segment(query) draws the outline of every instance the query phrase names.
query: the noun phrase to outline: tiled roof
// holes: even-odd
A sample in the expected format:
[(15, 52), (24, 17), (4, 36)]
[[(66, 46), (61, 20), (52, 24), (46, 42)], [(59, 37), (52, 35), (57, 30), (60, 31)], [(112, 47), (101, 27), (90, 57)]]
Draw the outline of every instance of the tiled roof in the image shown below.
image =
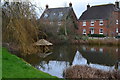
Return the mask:
[(94, 19), (92, 20), (97, 19), (108, 19), (112, 12), (118, 10), (116, 9), (114, 4), (104, 4), (106, 5), (101, 5), (93, 6), (88, 9), (84, 12), (83, 13), (80, 17), (79, 20), (91, 20)]
[(71, 7), (63, 7), (59, 8), (49, 8), (45, 10), (43, 14), (42, 14), (40, 19), (45, 19), (51, 21), (56, 21), (57, 20), (58, 21), (65, 20), (69, 14), (70, 12), (73, 8)]

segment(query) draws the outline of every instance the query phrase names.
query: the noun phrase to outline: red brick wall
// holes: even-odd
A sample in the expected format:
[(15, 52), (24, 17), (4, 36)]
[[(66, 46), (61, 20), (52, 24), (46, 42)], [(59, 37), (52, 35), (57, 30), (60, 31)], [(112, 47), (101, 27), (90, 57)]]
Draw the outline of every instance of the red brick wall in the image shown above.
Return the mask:
[(78, 23), (79, 27), (79, 29), (78, 33), (82, 34), (83, 33), (83, 29), (86, 29), (86, 33), (89, 34), (90, 28), (90, 27), (94, 27), (94, 34), (99, 34), (99, 29), (102, 28), (105, 35), (107, 31), (107, 28), (105, 26), (107, 25), (107, 21), (105, 19), (103, 22), (104, 25), (102, 26), (99, 25), (99, 20), (97, 20), (94, 22), (94, 26), (91, 26), (91, 21), (86, 21), (86, 26), (83, 26), (83, 21), (79, 21), (79, 25)]
[[(99, 31), (102, 27), (103, 31), (103, 34), (106, 35), (110, 36), (113, 32), (114, 36), (116, 35), (116, 26), (118, 25), (111, 26), (113, 27), (108, 26), (109, 22), (108, 20), (103, 20), (103, 26), (100, 26), (99, 24), (99, 20), (95, 20), (94, 22), (94, 26), (91, 26), (91, 21), (89, 20), (87, 21), (86, 22), (86, 26), (83, 26), (83, 21), (79, 21), (78, 25), (79, 25), (78, 33), (81, 34), (83, 33), (83, 29), (86, 29), (86, 34), (89, 34), (90, 32), (90, 27), (94, 27), (94, 34), (99, 34)], [(115, 26), (115, 27), (114, 28), (114, 26)]]

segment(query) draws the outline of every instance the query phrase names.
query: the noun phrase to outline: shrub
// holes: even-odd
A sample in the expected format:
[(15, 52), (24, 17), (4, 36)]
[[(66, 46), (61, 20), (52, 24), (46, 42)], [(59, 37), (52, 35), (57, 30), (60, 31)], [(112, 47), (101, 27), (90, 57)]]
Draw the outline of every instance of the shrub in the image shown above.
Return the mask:
[(105, 35), (101, 34), (88, 34), (89, 37), (107, 37)]
[(120, 36), (116, 36), (115, 38), (120, 38)]

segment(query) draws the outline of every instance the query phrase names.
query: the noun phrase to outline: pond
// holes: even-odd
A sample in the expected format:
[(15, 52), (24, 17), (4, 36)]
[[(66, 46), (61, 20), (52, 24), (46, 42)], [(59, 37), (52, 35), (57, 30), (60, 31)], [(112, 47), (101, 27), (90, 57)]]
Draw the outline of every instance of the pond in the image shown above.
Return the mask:
[(119, 47), (107, 46), (95, 46), (79, 45), (57, 45), (53, 46), (53, 48), (52, 53), (47, 56), (48, 57), (41, 58), (38, 54), (34, 55), (22, 56), (22, 58), (36, 68), (44, 72), (46, 72), (54, 76), (56, 76), (60, 78), (64, 77), (63, 76), (63, 71), (67, 68), (73, 65), (86, 65), (90, 66), (94, 68), (101, 69), (107, 71), (115, 69), (120, 69), (120, 65), (117, 64), (120, 62), (120, 54)]

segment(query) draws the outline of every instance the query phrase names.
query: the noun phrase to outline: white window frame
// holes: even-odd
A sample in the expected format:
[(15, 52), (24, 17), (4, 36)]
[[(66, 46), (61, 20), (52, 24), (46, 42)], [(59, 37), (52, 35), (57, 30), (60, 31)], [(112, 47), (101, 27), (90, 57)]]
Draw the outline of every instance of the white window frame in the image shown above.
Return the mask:
[(118, 20), (116, 20), (116, 24), (118, 24)]
[(119, 32), (117, 27), (116, 29), (116, 33), (118, 33)]
[[(99, 34), (103, 34), (104, 32), (103, 28), (100, 28), (99, 30)], [(101, 32), (101, 30), (102, 30), (102, 31)]]
[(93, 20), (91, 20), (91, 26), (94, 26), (95, 21)]
[(86, 26), (86, 21), (83, 21), (83, 26)]
[(104, 21), (102, 20), (100, 20), (99, 23), (100, 26), (103, 26), (104, 25)]
[(83, 29), (83, 34), (86, 34), (86, 29)]
[(59, 16), (62, 17), (63, 15), (63, 13), (61, 12), (59, 12)]
[(94, 34), (94, 27), (90, 27), (90, 34)]

